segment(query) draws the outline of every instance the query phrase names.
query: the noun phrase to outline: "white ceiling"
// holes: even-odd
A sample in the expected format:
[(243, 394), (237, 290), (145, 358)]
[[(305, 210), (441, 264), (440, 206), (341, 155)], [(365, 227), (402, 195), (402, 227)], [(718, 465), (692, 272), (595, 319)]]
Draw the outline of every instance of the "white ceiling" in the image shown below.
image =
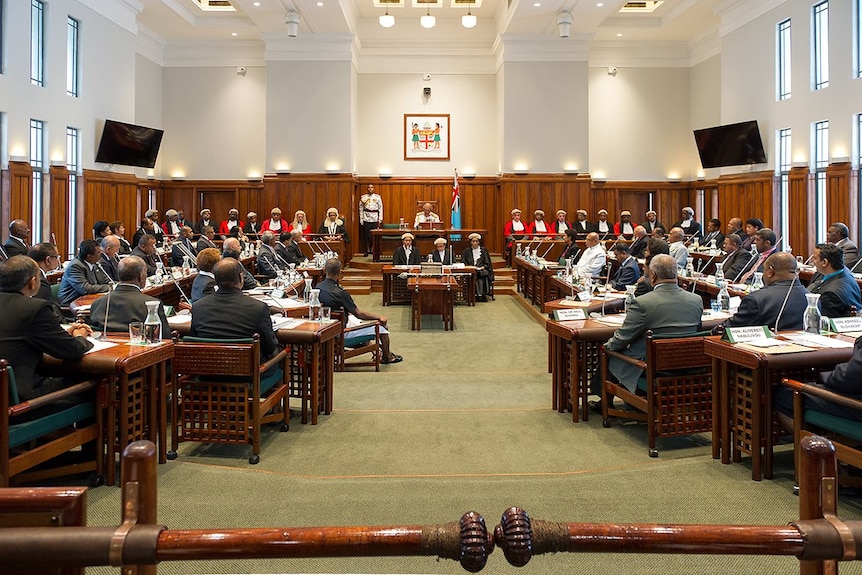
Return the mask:
[[(203, 12), (195, 0), (137, 0), (143, 8), (136, 20), (158, 41), (165, 44), (224, 41), (280, 41), (287, 38), (285, 16), (288, 10), (297, 10), (301, 20), (298, 42), (305, 37), (349, 34), (354, 36), (358, 46), (409, 47), (415, 51), (417, 43), (426, 43), (431, 52), (448, 45), (466, 49), (492, 50), (501, 37), (563, 42), (576, 40), (615, 46), (678, 43), (692, 45), (705, 38), (717, 35), (721, 18), (716, 13), (721, 0), (666, 0), (651, 14), (622, 14), (618, 11), (626, 2), (619, 0), (505, 0), (482, 0), (470, 9), (478, 18), (478, 25), (472, 29), (462, 28), (460, 18), (468, 11), (465, 6), (452, 7), (456, 0), (438, 0), (429, 12), (437, 18), (437, 26), (429, 31), (420, 27), (419, 19), (427, 8), (411, 6), (416, 0), (401, 0), (401, 6), (392, 6), (389, 11), (397, 20), (394, 28), (384, 29), (376, 21), (385, 9), (375, 5), (375, 0), (229, 0), (235, 8), (235, 12)], [(556, 22), (558, 14), (565, 10), (573, 15), (570, 39), (560, 39)]]

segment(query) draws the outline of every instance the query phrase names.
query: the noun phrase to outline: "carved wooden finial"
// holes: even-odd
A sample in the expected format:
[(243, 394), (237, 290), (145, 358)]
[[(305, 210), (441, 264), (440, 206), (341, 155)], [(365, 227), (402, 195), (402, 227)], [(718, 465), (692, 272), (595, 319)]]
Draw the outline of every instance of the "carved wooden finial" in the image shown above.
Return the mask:
[(533, 554), (531, 521), (526, 511), (517, 507), (511, 507), (504, 512), (501, 518), (501, 523), (495, 528), (494, 535), (495, 542), (502, 550), (508, 562), (515, 567), (524, 567), (530, 560)]
[(466, 570), (473, 573), (481, 571), (484, 567), (490, 554), (494, 548), (494, 540), (488, 532), (484, 519), (480, 514), (473, 510), (464, 514), (460, 520), (460, 527), (461, 549), (460, 564)]

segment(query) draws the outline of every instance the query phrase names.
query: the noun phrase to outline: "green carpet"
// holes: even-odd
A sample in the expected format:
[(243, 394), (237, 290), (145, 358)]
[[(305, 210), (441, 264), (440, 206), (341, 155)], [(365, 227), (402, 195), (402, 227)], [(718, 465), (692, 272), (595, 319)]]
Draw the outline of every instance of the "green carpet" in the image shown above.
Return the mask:
[[(489, 527), (496, 525), (503, 510), (521, 505), (533, 518), (565, 522), (785, 524), (797, 517), (798, 500), (792, 493), (792, 453), (783, 445), (776, 457), (776, 480), (752, 482), (748, 462), (725, 466), (712, 459), (709, 436), (659, 441), (660, 458), (648, 458), (645, 426), (619, 424), (603, 429), (599, 416), (578, 424), (550, 409), (551, 394), (546, 332), (510, 297), (455, 310), (456, 332), (443, 332), (439, 319), (424, 318), (422, 332), (410, 332), (408, 307), (382, 308), (379, 294), (356, 297), (359, 307), (389, 316), (393, 350), (406, 358), (397, 364), (336, 374), (333, 414), (321, 417), (319, 426), (301, 425), (295, 412), (289, 433), (266, 430), (260, 465), (248, 466), (249, 447), (182, 445), (178, 459), (159, 467), (159, 521), (176, 529), (232, 527), (342, 525), (405, 525), (456, 521), (468, 509), (483, 514)], [(589, 572), (625, 575), (663, 573), (703, 573), (786, 574), (798, 570), (793, 558), (561, 554), (534, 557), (524, 569), (511, 568), (496, 549), (484, 573), (544, 573)], [(387, 557), (289, 560), (245, 560), (163, 563), (159, 573), (465, 573), (456, 562), (424, 558)], [(89, 525), (116, 525), (120, 514), (119, 489), (104, 487), (89, 491)], [(862, 501), (844, 498), (839, 513), (846, 519), (862, 519)], [(87, 573), (115, 573), (111, 568), (93, 568)]]

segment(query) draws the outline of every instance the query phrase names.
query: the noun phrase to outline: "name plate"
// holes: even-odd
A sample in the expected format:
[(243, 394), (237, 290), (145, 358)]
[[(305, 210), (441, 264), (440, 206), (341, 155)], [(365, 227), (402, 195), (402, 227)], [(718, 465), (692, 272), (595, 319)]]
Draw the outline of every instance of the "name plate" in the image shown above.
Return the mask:
[(846, 317), (842, 318), (830, 318), (831, 327), (831, 331), (838, 333), (842, 333), (862, 331), (862, 317)]
[(271, 291), (270, 296), (271, 298), (276, 299), (280, 299), (284, 298), (285, 292), (283, 289), (276, 289)]
[(554, 310), (554, 320), (559, 321), (585, 320), (587, 319), (585, 311), (582, 309), (564, 309), (560, 310)]
[(579, 292), (576, 294), (576, 298), (580, 301), (590, 301), (592, 297), (590, 290), (586, 290)]
[(766, 338), (774, 338), (774, 335), (767, 326), (754, 326), (750, 327), (744, 327), (726, 328), (722, 339), (731, 343), (743, 343)]

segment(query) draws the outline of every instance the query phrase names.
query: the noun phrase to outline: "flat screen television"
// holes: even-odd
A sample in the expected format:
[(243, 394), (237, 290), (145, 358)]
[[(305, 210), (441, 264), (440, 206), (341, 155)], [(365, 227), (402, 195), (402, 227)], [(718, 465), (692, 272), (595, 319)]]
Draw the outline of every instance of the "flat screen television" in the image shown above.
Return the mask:
[(106, 119), (95, 161), (102, 163), (153, 168), (155, 165), (164, 131), (156, 129)]
[(693, 131), (703, 169), (738, 165), (763, 163), (767, 161), (757, 122), (753, 120), (744, 122), (707, 128)]

